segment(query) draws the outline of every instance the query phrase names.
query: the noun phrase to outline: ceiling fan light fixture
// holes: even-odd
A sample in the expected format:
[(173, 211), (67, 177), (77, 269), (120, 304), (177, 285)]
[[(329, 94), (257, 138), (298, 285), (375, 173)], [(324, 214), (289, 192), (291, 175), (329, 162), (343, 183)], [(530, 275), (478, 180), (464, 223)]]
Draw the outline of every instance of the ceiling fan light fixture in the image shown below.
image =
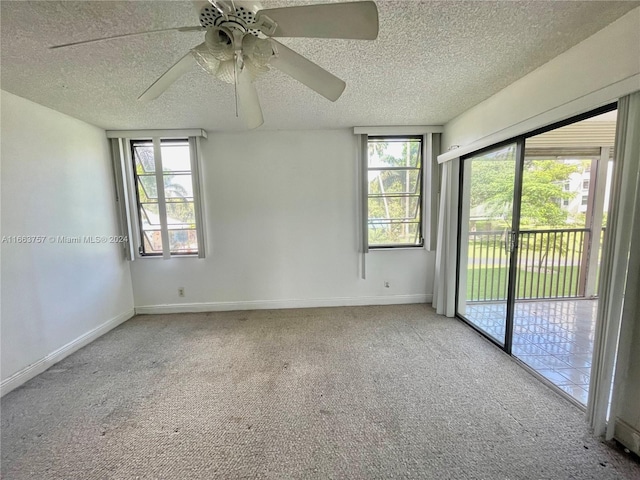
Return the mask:
[(262, 39), (250, 34), (243, 37), (243, 50), (246, 56), (250, 57), (256, 65), (266, 66), (271, 59), (274, 53), (272, 43), (269, 39)]
[(208, 28), (205, 37), (205, 44), (208, 48), (211, 55), (220, 61), (226, 61), (234, 58), (234, 51), (231, 33), (219, 28)]
[(260, 76), (269, 71), (269, 63), (273, 55), (273, 48), (270, 40), (259, 38), (251, 34), (246, 34), (242, 40), (242, 48), (244, 64), (249, 74), (251, 81), (255, 81)]
[(255, 62), (253, 58), (244, 56), (244, 66), (247, 70), (250, 76), (251, 81), (255, 81), (259, 76), (263, 75), (269, 71), (269, 67), (265, 64), (260, 64)]
[(197, 64), (205, 71), (210, 74), (215, 76), (220, 64), (220, 60), (211, 54), (210, 50), (206, 44), (202, 44), (191, 50), (191, 52), (195, 59)]
[(216, 78), (223, 82), (231, 84), (235, 84), (235, 59), (229, 59), (221, 62), (215, 74)]

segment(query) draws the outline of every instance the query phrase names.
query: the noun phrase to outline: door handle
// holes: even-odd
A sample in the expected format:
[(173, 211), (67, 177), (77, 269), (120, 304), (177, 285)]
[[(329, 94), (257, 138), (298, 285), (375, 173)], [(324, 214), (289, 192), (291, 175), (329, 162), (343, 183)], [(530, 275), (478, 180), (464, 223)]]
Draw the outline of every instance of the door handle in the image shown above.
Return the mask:
[(509, 231), (505, 233), (505, 239), (504, 243), (505, 249), (506, 252), (513, 253), (517, 245), (517, 237), (515, 232), (513, 231)]
[(514, 252), (517, 247), (517, 235), (515, 231), (511, 231), (510, 234), (510, 253), (514, 253)]

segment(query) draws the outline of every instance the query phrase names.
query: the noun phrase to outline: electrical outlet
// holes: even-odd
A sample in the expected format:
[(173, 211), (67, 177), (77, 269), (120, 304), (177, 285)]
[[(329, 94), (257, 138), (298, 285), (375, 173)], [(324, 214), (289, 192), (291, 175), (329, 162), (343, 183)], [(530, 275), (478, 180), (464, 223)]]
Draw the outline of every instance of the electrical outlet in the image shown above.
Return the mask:
[(179, 287), (178, 289), (178, 293), (179, 297), (184, 297), (185, 295), (185, 291), (184, 287)]
[(387, 281), (384, 282), (384, 287), (386, 288), (390, 288), (390, 283)]

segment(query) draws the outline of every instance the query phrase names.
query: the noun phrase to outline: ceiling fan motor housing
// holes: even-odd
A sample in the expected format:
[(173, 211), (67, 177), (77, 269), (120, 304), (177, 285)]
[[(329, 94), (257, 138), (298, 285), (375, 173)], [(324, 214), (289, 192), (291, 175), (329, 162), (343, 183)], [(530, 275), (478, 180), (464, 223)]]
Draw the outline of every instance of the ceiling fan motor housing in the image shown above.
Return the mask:
[(204, 6), (200, 13), (200, 23), (203, 28), (220, 27), (224, 27), (232, 29), (238, 29), (245, 33), (250, 33), (258, 37), (259, 30), (255, 28), (249, 28), (255, 21), (255, 12), (243, 6), (236, 7), (234, 14), (224, 15), (217, 9), (212, 6)]

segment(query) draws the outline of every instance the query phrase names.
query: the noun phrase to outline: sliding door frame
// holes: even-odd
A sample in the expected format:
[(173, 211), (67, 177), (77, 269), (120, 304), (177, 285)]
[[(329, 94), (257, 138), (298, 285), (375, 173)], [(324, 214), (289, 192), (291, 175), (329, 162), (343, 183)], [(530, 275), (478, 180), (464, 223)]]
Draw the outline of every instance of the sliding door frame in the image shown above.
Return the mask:
[(515, 302), (515, 282), (511, 280), (515, 278), (517, 265), (514, 260), (517, 254), (518, 225), (520, 212), (521, 180), (523, 162), (520, 161), (520, 156), (524, 154), (524, 139), (517, 137), (478, 150), (460, 157), (459, 183), (458, 219), (462, 218), (463, 203), (461, 199), (464, 190), (463, 185), (464, 179), (465, 162), (481, 154), (497, 150), (510, 145), (516, 145), (515, 158), (514, 187), (512, 210), (512, 218), (509, 244), (514, 246), (509, 256), (505, 327), (505, 337), (504, 345), (467, 319), (459, 314), (458, 292), (460, 276), (460, 254), (462, 246), (462, 230), (460, 220), (458, 225), (457, 234), (456, 292), (455, 299), (455, 315), (500, 348), (510, 354), (512, 345), (513, 317), (513, 310)]
[(461, 199), (463, 189), (465, 162), (474, 157), (512, 144), (516, 144), (516, 158), (514, 195), (512, 211), (513, 218), (511, 227), (513, 247), (509, 261), (509, 267), (505, 327), (505, 340), (503, 345), (480, 328), (458, 313), (459, 286), (460, 272), (460, 254), (462, 246), (461, 229), (460, 219), (458, 224), (457, 237), (458, 255), (457, 253), (456, 276), (455, 316), (478, 332), (512, 357), (512, 350), (516, 285), (519, 250), (518, 242), (520, 226), (521, 201), (523, 182), (523, 176), (525, 149), (525, 143), (528, 138), (578, 122), (605, 113), (615, 110), (617, 106), (617, 101), (589, 111), (511, 138), (469, 153), (460, 157), (458, 219), (462, 218), (463, 203)]
[(505, 340), (504, 345), (504, 351), (511, 355), (512, 348), (514, 316), (516, 289), (517, 269), (519, 253), (519, 240), (520, 220), (523, 177), (525, 138), (518, 138), (516, 141), (516, 154), (515, 177), (514, 194), (512, 210), (512, 220), (510, 245), (512, 245), (510, 259), (508, 281)]

